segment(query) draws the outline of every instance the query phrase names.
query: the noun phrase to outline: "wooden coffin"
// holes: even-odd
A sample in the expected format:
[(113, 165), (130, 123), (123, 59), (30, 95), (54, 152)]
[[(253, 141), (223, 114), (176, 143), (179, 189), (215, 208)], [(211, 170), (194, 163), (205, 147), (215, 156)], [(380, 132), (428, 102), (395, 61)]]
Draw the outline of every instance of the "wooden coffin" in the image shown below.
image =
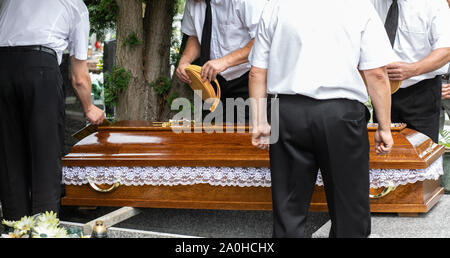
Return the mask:
[[(62, 201), (62, 205), (78, 206), (123, 206), (157, 208), (216, 209), (267, 210), (272, 209), (270, 182), (269, 158), (268, 152), (254, 148), (251, 144), (251, 138), (248, 128), (237, 127), (227, 128), (220, 127), (214, 128), (195, 128), (182, 133), (169, 127), (155, 126), (152, 122), (122, 121), (109, 126), (100, 126), (97, 132), (93, 133), (76, 144), (68, 155), (63, 158), (63, 179), (66, 184), (66, 194)], [(382, 172), (389, 170), (404, 172), (425, 171), (432, 167), (436, 170), (442, 169), (441, 158), (445, 148), (432, 142), (429, 138), (402, 125), (392, 128), (395, 146), (390, 155), (378, 156), (374, 153), (373, 138), (376, 128), (369, 124), (369, 137), (371, 145), (370, 162), (371, 173)], [(439, 177), (435, 177), (394, 187), (390, 187), (389, 179), (379, 184), (384, 187), (371, 189), (372, 193), (371, 208), (373, 212), (420, 213), (429, 211), (443, 193)], [(323, 187), (318, 184), (312, 199), (311, 211), (326, 211), (327, 207)], [(238, 173), (233, 184), (229, 179), (235, 177), (233, 173)], [(235, 133), (219, 133), (228, 129)], [(145, 180), (153, 182), (147, 184)]]

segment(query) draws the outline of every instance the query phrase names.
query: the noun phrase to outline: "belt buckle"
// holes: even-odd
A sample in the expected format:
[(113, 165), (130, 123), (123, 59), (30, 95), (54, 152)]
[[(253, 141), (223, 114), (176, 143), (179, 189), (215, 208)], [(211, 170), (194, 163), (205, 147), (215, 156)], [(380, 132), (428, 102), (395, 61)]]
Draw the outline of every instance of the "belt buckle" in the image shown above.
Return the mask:
[(446, 74), (442, 75), (442, 80), (444, 84), (450, 83), (449, 82), (450, 78), (450, 74)]

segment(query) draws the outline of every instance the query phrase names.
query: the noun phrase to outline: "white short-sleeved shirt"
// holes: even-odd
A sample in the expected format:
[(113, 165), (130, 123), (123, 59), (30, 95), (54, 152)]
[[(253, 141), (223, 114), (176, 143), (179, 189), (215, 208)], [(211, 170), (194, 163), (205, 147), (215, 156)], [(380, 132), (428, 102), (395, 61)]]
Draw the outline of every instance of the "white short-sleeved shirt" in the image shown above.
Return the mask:
[[(211, 59), (218, 59), (244, 47), (255, 37), (258, 23), (267, 0), (211, 0), (212, 18), (211, 53)], [(205, 1), (197, 2), (193, 0), (187, 0), (181, 28), (183, 33), (192, 36), (196, 36), (201, 43), (203, 27), (205, 19), (206, 5)], [(220, 74), (228, 81), (238, 78), (250, 70), (250, 65), (248, 62), (237, 66), (231, 67)]]
[(271, 0), (269, 5), (265, 8), (260, 22), (254, 46), (250, 56), (250, 61), (253, 66), (268, 70), (267, 87), (270, 94), (299, 94), (318, 99), (325, 99), (344, 98), (359, 101), (363, 103), (367, 102), (368, 96), (366, 88), (358, 70), (367, 70), (382, 67), (394, 61), (395, 57), (382, 22), (371, 4), (368, 0), (316, 0), (312, 1), (286, 0)]
[(88, 53), (89, 30), (90, 30), (88, 9), (82, 0), (1, 0), (2, 4), (0, 8), (0, 47), (5, 46), (17, 46), (42, 45), (55, 50), (58, 56), (58, 62), (61, 63), (63, 51), (69, 47), (70, 55), (80, 60), (86, 60)]
[[(400, 61), (409, 63), (413, 63), (421, 60), (428, 56), (434, 49), (450, 47), (450, 14), (449, 7), (446, 0), (398, 0), (399, 10), (399, 23), (394, 46), (394, 50)], [(402, 88), (413, 85), (423, 80), (433, 78), (438, 75), (444, 74), (449, 70), (447, 65), (435, 71), (410, 78), (402, 83)], [(386, 20), (387, 14), (393, 0), (371, 0), (383, 22)]]

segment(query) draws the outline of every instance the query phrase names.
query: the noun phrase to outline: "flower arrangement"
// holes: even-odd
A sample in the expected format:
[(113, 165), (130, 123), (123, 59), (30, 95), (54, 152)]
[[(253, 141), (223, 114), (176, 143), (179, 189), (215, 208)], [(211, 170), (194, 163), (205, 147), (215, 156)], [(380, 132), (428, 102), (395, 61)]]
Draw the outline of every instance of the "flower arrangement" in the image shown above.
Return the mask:
[(58, 218), (57, 219), (57, 214), (52, 211), (51, 212), (47, 212), (28, 217), (28, 216), (23, 217), (20, 221), (11, 221), (3, 220), (1, 223), (13, 229), (14, 230), (3, 237), (12, 238), (55, 238), (84, 237), (80, 234), (77, 234), (72, 232), (68, 232), (64, 227), (60, 227), (60, 222)]

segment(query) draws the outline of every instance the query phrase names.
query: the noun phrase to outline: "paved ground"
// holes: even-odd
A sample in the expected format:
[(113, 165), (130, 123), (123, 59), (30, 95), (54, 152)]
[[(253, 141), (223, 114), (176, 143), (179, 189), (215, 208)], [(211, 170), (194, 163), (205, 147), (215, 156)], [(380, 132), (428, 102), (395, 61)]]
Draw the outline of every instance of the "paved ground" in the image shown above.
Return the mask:
[[(208, 210), (191, 210), (169, 209), (140, 209), (141, 213), (138, 215), (113, 226), (117, 228), (131, 229), (189, 236), (198, 237), (225, 238), (270, 238), (272, 235), (272, 213), (267, 211), (230, 211)], [(80, 223), (84, 224), (118, 209), (114, 208), (104, 207), (93, 210), (83, 210), (73, 207), (63, 207), (60, 216), (61, 221)], [(310, 236), (329, 220), (328, 213), (311, 213), (307, 225), (307, 234)], [(0, 231), (4, 230), (0, 225)]]
[[(119, 229), (131, 229), (155, 232), (151, 237), (174, 237), (166, 234), (172, 234), (197, 237), (228, 238), (270, 238), (272, 233), (272, 213), (265, 211), (234, 211), (200, 210), (158, 209), (142, 209), (140, 214), (114, 226), (117, 232), (116, 236), (133, 236), (137, 233), (125, 230), (121, 233)], [(372, 214), (372, 229), (373, 237), (388, 238), (450, 238), (450, 195), (445, 195), (429, 213), (410, 218), (406, 217), (399, 217), (395, 214)], [(62, 221), (81, 223), (86, 223), (113, 211), (119, 208), (98, 208), (94, 210), (80, 210), (74, 207), (63, 207), (60, 217)], [(330, 228), (328, 213), (311, 213), (307, 225), (307, 234), (315, 238), (327, 237)]]
[[(394, 214), (372, 214), (372, 229), (373, 237), (378, 238), (450, 238), (450, 195), (444, 195), (437, 205), (433, 207), (431, 211), (426, 214), (420, 214), (419, 217), (399, 217)], [(323, 227), (313, 234), (313, 237), (319, 238), (323, 238), (328, 236), (329, 229), (331, 225), (328, 221)]]
[[(169, 209), (140, 209), (142, 213), (114, 226), (114, 227), (149, 231), (165, 233), (185, 235), (199, 237), (226, 238), (270, 238), (272, 235), (272, 213), (267, 211), (230, 211), (208, 210), (191, 210)], [(117, 208), (99, 208), (93, 211), (81, 211), (76, 208), (65, 207), (61, 215), (61, 220), (82, 223), (86, 223), (96, 218), (115, 210)], [(307, 234), (311, 236), (316, 231), (327, 222), (329, 218), (327, 213), (311, 213), (307, 225)]]

